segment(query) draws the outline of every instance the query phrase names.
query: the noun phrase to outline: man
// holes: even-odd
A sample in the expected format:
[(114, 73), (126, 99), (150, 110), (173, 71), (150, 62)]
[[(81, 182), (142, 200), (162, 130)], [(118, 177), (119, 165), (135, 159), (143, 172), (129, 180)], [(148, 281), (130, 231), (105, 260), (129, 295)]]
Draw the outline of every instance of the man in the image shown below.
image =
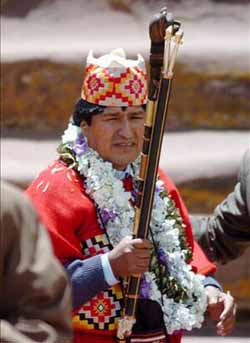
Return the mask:
[(2, 343), (57, 343), (70, 342), (71, 332), (70, 316), (71, 312), (71, 303), (70, 288), (64, 271), (53, 255), (49, 239), (46, 230), (41, 226), (29, 201), (17, 188), (8, 184), (1, 183), (1, 248), (0, 271), (0, 339)]
[[(76, 105), (72, 120), (64, 134), (59, 151), (60, 159), (56, 161), (35, 180), (27, 191), (50, 232), (56, 254), (67, 269), (72, 281), (74, 310), (73, 314), (74, 342), (116, 342), (117, 327), (123, 305), (123, 292), (126, 287), (125, 278), (132, 275), (143, 274), (136, 319), (131, 342), (153, 341), (166, 342), (166, 335), (170, 342), (180, 342), (181, 336), (180, 329), (184, 327), (190, 329), (192, 319), (199, 327), (204, 303), (203, 291), (198, 277), (193, 277), (197, 282), (196, 287), (185, 261), (189, 260), (189, 255), (194, 245), (191, 229), (186, 210), (175, 187), (163, 173), (157, 182), (151, 224), (154, 237), (150, 240), (131, 239), (134, 214), (135, 188), (135, 179), (139, 172), (140, 161), (138, 157), (142, 148), (147, 90), (145, 63), (140, 55), (137, 60), (126, 59), (124, 51), (119, 49), (95, 59), (91, 52), (88, 57), (81, 98)], [(234, 301), (212, 285), (214, 281), (210, 278), (207, 283), (209, 304), (215, 299), (213, 318), (218, 321), (218, 331), (222, 336), (231, 330), (234, 322)], [(194, 268), (207, 274), (214, 272), (214, 268), (195, 244), (194, 255)], [(190, 300), (189, 306), (184, 305), (186, 297)], [(180, 270), (183, 274), (176, 280)]]
[(248, 148), (244, 155), (241, 163), (238, 181), (232, 193), (228, 195), (226, 199), (216, 207), (213, 215), (209, 217), (197, 218), (192, 217), (192, 224), (194, 231), (195, 238), (197, 239), (209, 258), (213, 261), (218, 261), (222, 263), (225, 263), (240, 256), (250, 245), (250, 148)]

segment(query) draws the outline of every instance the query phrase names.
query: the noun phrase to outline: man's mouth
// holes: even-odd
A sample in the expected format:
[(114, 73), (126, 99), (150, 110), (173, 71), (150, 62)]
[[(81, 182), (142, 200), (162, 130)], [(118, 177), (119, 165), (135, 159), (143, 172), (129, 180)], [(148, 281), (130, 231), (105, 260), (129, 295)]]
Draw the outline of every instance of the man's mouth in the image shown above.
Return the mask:
[(131, 147), (135, 145), (135, 143), (133, 142), (130, 142), (126, 143), (114, 143), (115, 146), (124, 147)]

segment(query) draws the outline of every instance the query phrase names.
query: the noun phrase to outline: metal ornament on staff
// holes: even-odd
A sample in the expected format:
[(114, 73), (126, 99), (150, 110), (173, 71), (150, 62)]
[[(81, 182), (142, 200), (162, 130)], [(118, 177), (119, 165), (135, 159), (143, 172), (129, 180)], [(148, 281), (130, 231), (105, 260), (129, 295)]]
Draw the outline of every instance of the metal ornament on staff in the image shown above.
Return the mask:
[[(139, 177), (137, 181), (137, 193), (135, 207), (135, 213), (133, 233), (135, 238), (147, 238), (150, 231), (150, 222), (156, 181), (161, 149), (167, 114), (173, 75), (173, 70), (179, 46), (182, 42), (183, 33), (180, 22), (174, 21), (172, 16), (165, 7), (161, 11), (150, 24), (151, 53), (150, 60), (151, 76), (149, 86), (149, 92), (145, 124), (143, 146), (141, 157), (141, 163)], [(117, 336), (121, 342), (126, 342), (126, 338), (131, 335), (133, 326), (136, 322), (135, 315), (140, 283), (140, 276), (133, 276), (128, 279), (125, 297), (125, 303), (122, 317), (119, 322)]]

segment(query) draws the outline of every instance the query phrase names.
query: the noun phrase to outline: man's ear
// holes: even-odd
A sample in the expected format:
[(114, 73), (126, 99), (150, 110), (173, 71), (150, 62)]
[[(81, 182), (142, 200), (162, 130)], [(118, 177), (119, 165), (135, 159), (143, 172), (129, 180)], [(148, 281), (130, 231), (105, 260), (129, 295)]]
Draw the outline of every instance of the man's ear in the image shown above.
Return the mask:
[(84, 120), (82, 120), (80, 124), (80, 127), (85, 137), (88, 139), (88, 127), (89, 127), (86, 121)]
[(86, 121), (84, 120), (82, 120), (80, 124), (81, 129), (84, 129), (82, 130), (86, 129), (86, 128), (88, 125)]

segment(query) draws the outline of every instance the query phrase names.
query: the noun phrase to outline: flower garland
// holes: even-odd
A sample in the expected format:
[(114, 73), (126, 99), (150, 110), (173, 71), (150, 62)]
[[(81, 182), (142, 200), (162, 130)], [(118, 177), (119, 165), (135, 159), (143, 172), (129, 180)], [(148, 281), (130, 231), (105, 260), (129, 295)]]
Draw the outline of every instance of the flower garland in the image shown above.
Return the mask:
[[(169, 334), (182, 329), (190, 330), (195, 327), (200, 327), (204, 319), (204, 314), (207, 305), (205, 291), (202, 284), (203, 276), (195, 274), (187, 262), (189, 258), (189, 252), (183, 231), (183, 225), (181, 217), (173, 201), (168, 195), (161, 180), (157, 180), (150, 226), (153, 233), (154, 242), (157, 246), (157, 256), (152, 255), (150, 271), (145, 273), (142, 279), (140, 293), (141, 297), (147, 298), (158, 302), (161, 306), (166, 329)], [(118, 177), (119, 172), (114, 169), (111, 163), (103, 160), (96, 151), (90, 148), (80, 128), (70, 123), (62, 138), (62, 144), (59, 148), (59, 155), (79, 172), (84, 178), (86, 192), (94, 201), (98, 207), (102, 221), (105, 227), (112, 246), (116, 246), (122, 238), (128, 235), (132, 235), (134, 215), (134, 209), (131, 203), (133, 199), (131, 193), (124, 190), (123, 183)], [(139, 175), (140, 157), (132, 165), (130, 173), (134, 180)], [(164, 280), (159, 280), (162, 275)], [(163, 289), (159, 286), (163, 283)]]

